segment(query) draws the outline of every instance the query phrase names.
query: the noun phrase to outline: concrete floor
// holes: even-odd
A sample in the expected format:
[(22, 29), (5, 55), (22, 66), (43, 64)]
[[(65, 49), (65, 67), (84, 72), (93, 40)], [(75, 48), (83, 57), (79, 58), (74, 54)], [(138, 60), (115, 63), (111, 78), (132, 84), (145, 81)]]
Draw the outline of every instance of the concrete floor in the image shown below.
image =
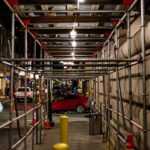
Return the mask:
[[(105, 150), (106, 145), (103, 143), (102, 142), (102, 136), (98, 135), (94, 136), (89, 135), (89, 127), (88, 118), (85, 118), (84, 115), (74, 114), (65, 114), (69, 116), (69, 150)], [(50, 150), (52, 149), (52, 145), (59, 142), (59, 115), (55, 114), (57, 115), (54, 115), (55, 126), (53, 129), (49, 130), (45, 130), (43, 136), (43, 141), (42, 139), (43, 144), (39, 145), (37, 145), (35, 149), (38, 150)]]
[[(73, 112), (65, 114), (65, 115), (69, 116), (69, 150), (105, 150), (105, 143), (102, 143), (102, 136), (98, 135), (94, 136), (89, 135), (89, 119), (84, 117), (85, 114), (80, 114), (72, 113)], [(52, 145), (59, 142), (59, 119), (61, 114), (54, 114), (53, 117), (54, 115), (53, 119), (55, 123), (55, 127), (50, 130), (43, 130), (42, 135), (42, 144), (39, 144), (35, 146), (34, 150), (52, 150)], [(0, 150), (7, 150), (8, 148), (8, 127), (5, 128), (0, 130), (0, 135), (1, 133), (0, 140)], [(20, 139), (18, 135), (16, 124), (14, 124), (13, 127), (12, 131), (13, 139), (12, 143), (14, 143)], [(32, 136), (31, 134), (27, 140), (27, 150), (32, 150)], [(7, 115), (4, 111), (3, 114), (0, 115), (3, 123), (7, 120), (8, 114)], [(20, 123), (21, 125), (21, 132), (23, 135), (24, 126), (23, 121), (22, 119)], [(24, 143), (23, 143), (15, 150), (24, 150)], [(29, 120), (28, 125), (31, 126), (30, 124), (32, 119), (32, 116), (29, 116)]]

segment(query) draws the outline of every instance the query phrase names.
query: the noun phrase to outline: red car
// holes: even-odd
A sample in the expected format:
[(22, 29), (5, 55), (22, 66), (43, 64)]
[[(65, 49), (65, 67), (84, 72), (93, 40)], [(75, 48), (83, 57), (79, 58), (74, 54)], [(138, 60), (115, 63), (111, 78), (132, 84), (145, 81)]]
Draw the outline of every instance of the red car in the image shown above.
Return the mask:
[(52, 101), (52, 111), (59, 111), (76, 110), (78, 114), (79, 113), (82, 113), (88, 110), (89, 110), (89, 105), (88, 98), (80, 95), (75, 95), (71, 94), (69, 95), (65, 95), (67, 96), (57, 98), (57, 99)]

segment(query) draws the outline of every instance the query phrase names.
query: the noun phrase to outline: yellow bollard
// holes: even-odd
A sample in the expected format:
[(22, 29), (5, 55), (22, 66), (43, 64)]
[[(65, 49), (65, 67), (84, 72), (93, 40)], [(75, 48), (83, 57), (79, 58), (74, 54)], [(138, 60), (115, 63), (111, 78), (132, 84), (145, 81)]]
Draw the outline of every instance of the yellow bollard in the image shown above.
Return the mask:
[(60, 117), (60, 143), (64, 143), (68, 144), (68, 117), (64, 115)]
[(68, 145), (64, 143), (58, 143), (54, 145), (53, 145), (52, 149), (55, 150), (68, 150)]

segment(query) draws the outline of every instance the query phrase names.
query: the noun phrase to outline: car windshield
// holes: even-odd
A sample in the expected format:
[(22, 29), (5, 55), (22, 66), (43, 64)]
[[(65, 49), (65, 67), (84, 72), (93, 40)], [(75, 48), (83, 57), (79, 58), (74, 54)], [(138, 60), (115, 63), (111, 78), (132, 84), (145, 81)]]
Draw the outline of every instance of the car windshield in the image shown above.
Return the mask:
[[(25, 90), (25, 88), (20, 88), (19, 87), (18, 92), (24, 92)], [(27, 89), (26, 87), (27, 91), (29, 91), (28, 87)]]
[(65, 99), (74, 99), (79, 97), (76, 95), (67, 95), (63, 97), (65, 97)]

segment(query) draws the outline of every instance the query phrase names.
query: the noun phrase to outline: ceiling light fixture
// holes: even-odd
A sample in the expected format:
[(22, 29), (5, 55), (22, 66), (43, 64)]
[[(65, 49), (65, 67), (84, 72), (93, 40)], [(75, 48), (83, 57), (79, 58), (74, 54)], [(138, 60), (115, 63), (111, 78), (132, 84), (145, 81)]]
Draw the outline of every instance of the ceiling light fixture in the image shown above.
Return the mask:
[(79, 0), (80, 3), (83, 3), (85, 1), (83, 0)]
[(75, 59), (74, 55), (73, 57), (72, 57), (74, 61)]
[(73, 39), (75, 39), (77, 37), (77, 33), (74, 28), (73, 28), (70, 33), (70, 37)]
[(73, 56), (74, 56), (74, 51), (70, 54)]
[(74, 47), (74, 49), (77, 45), (76, 41), (72, 41), (72, 47)]

